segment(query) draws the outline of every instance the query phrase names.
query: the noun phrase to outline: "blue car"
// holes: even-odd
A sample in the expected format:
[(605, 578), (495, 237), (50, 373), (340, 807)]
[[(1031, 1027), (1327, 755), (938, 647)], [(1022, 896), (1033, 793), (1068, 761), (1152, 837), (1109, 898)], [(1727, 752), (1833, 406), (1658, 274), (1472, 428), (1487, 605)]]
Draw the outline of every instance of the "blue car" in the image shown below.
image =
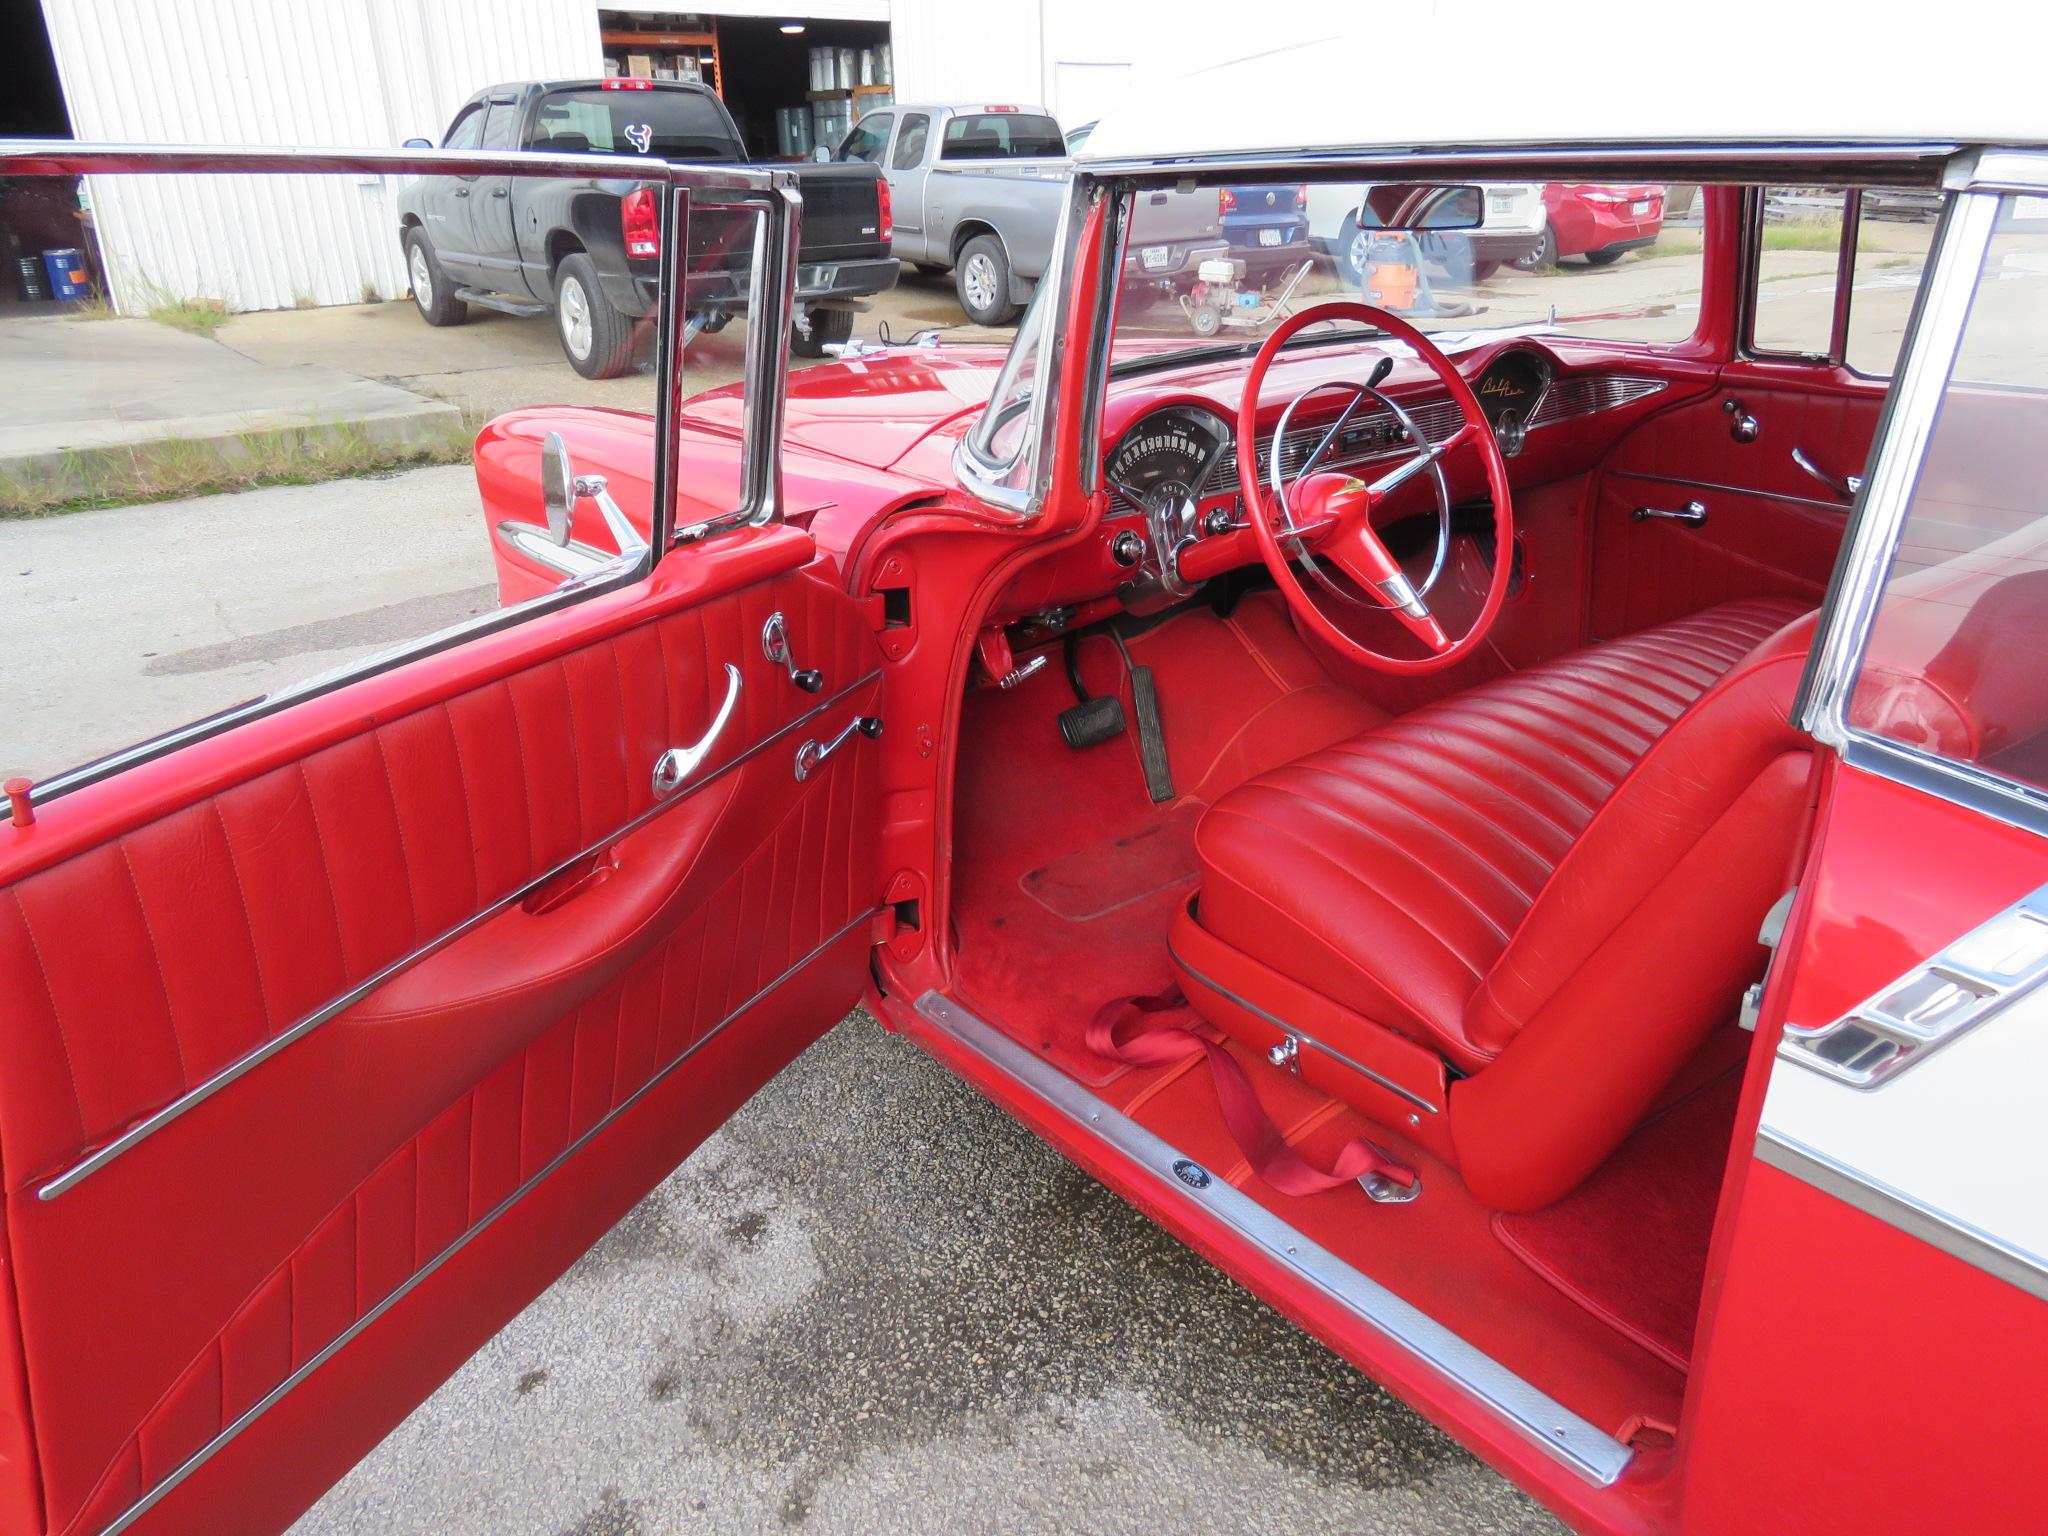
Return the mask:
[(1247, 277), (1257, 280), (1296, 266), (1311, 256), (1306, 185), (1229, 185), (1218, 189), (1218, 207), (1221, 227), (1232, 256), (1245, 261)]

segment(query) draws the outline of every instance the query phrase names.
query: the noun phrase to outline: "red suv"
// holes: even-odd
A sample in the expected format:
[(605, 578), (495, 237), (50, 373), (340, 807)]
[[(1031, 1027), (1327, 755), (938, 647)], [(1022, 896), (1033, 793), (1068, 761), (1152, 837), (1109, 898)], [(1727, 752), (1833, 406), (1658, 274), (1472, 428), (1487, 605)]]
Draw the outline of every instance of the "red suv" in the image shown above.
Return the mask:
[(1661, 232), (1666, 188), (1660, 185), (1615, 185), (1549, 184), (1542, 189), (1548, 224), (1541, 250), (1516, 265), (1531, 268), (1553, 265), (1564, 258), (1582, 254), (1590, 265), (1606, 265), (1618, 260), (1625, 251), (1652, 246)]

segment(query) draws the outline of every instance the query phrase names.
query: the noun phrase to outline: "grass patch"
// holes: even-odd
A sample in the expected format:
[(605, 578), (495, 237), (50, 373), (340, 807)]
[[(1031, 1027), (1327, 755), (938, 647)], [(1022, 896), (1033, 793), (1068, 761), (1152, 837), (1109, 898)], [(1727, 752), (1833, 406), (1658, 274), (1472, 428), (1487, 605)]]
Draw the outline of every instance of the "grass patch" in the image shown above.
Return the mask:
[(1839, 249), (1842, 226), (1838, 223), (1805, 221), (1767, 224), (1762, 231), (1762, 248), (1768, 250), (1835, 251)]
[(194, 298), (173, 301), (148, 309), (148, 319), (193, 334), (211, 338), (229, 318), (229, 310), (224, 301), (210, 298)]
[(247, 433), (225, 440), (169, 440), (120, 449), (65, 454), (55, 465), (29, 476), (0, 471), (0, 520), (137, 504), (280, 485), (311, 484), (405, 468), (469, 462), (482, 414), (466, 412), (430, 441), (407, 443), (381, 442), (354, 425)]
[(95, 285), (87, 297), (76, 302), (71, 309), (71, 314), (76, 318), (92, 321), (116, 318), (118, 313), (110, 300), (102, 289)]
[(1701, 230), (1690, 228), (1667, 228), (1660, 231), (1655, 244), (1642, 254), (1653, 257), (1698, 255), (1704, 250), (1704, 238)]

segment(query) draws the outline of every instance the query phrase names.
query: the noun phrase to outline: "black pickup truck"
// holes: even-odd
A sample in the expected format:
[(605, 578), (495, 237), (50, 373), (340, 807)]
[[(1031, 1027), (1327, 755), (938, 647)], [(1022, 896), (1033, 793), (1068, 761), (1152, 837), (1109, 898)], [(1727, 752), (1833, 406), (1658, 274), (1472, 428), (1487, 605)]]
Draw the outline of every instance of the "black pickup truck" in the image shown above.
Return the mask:
[[(619, 178), (558, 179), (505, 176), (423, 176), (399, 193), (400, 230), (415, 303), (430, 325), (460, 324), (472, 303), (525, 316), (553, 311), (568, 361), (587, 378), (615, 377), (633, 367), (642, 319), (653, 313), (660, 262), (657, 192), (623, 168)], [(703, 85), (609, 78), (511, 83), (480, 91), (459, 109), (442, 141), (442, 148), (605, 154), (661, 161), (731, 163), (746, 158), (740, 134), (720, 99)], [(849, 337), (860, 299), (893, 287), (898, 272), (880, 174), (873, 165), (847, 163), (797, 166), (803, 201), (793, 350), (810, 357)], [(693, 250), (688, 304), (715, 326), (740, 283), (716, 281), (717, 253)]]

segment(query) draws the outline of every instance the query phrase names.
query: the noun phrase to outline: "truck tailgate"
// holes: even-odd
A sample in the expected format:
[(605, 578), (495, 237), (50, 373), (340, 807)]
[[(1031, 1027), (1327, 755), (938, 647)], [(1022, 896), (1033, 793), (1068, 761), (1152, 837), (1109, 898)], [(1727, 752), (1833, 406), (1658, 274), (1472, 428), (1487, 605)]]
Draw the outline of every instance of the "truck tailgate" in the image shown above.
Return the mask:
[(803, 204), (799, 238), (801, 258), (806, 263), (887, 256), (890, 247), (880, 232), (878, 184), (880, 179), (874, 166), (862, 162), (808, 165), (797, 170)]

